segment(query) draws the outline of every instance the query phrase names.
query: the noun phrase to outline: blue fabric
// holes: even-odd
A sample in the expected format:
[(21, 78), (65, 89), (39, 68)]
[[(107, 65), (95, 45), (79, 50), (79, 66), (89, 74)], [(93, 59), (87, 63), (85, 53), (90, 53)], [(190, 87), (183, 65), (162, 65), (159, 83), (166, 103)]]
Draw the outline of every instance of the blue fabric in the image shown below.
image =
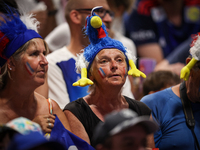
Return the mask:
[[(155, 17), (152, 13), (149, 16), (140, 14), (135, 10), (129, 15), (131, 16), (126, 16), (125, 19), (126, 36), (130, 38), (134, 41), (137, 46), (144, 44), (151, 43), (159, 43), (159, 44), (163, 50), (163, 53), (165, 58), (172, 52), (183, 42), (187, 40), (192, 34), (197, 34), (195, 33), (200, 32), (200, 19), (194, 20), (196, 21), (191, 20), (190, 8), (193, 9), (193, 6), (189, 7), (190, 6), (184, 6), (183, 13), (182, 24), (179, 28), (171, 23), (163, 13), (163, 17), (159, 20), (156, 20), (152, 18), (161, 17), (157, 14), (158, 16)], [(200, 9), (197, 5), (196, 8), (199, 12), (200, 10)], [(190, 49), (183, 49), (187, 51)], [(180, 56), (183, 53), (179, 53)], [(196, 17), (200, 18), (200, 16)]]
[(52, 130), (50, 138), (50, 140), (57, 141), (64, 145), (66, 148), (66, 150), (74, 148), (74, 146), (76, 146), (78, 150), (95, 150), (94, 148), (85, 141), (80, 138), (69, 131), (65, 129), (65, 128), (60, 121), (56, 115), (54, 116), (56, 116), (55, 120), (54, 127)]
[(66, 61), (62, 61), (56, 64), (60, 67), (60, 70), (61, 68), (63, 74), (64, 80), (66, 84), (67, 89), (70, 100), (70, 102), (71, 102), (77, 99), (85, 96), (88, 95), (87, 91), (89, 86), (83, 87), (76, 86), (72, 86), (72, 84), (78, 80), (79, 78), (80, 80), (81, 75), (77, 73), (76, 74), (75, 67), (75, 60), (72, 58)]
[[(196, 150), (195, 147), (195, 141), (191, 131), (187, 126), (185, 116), (183, 110), (182, 104), (180, 98), (176, 95), (175, 95), (171, 89), (172, 88), (169, 88), (162, 91), (152, 94), (143, 97), (141, 101), (147, 105), (152, 111), (152, 115), (155, 120), (159, 123), (160, 127), (158, 131), (154, 134), (154, 138), (156, 146), (160, 150)], [(200, 144), (200, 104), (193, 104), (192, 102), (192, 108), (194, 116), (196, 122), (194, 130), (195, 133)]]

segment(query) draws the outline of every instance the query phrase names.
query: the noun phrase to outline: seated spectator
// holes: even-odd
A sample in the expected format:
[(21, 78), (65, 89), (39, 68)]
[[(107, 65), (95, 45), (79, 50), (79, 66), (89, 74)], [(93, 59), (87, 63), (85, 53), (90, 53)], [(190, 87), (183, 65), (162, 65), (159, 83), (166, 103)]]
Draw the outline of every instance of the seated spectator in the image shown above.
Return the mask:
[(145, 57), (154, 58), (157, 62), (156, 70), (170, 70), (180, 75), (180, 71), (183, 67), (186, 59), (188, 55), (189, 45), (191, 41), (191, 35), (196, 33), (200, 31), (200, 25), (199, 27), (200, 19), (200, 2), (197, 0), (142, 0), (137, 0), (136, 5), (137, 9), (133, 9), (133, 10), (130, 16), (125, 17), (125, 21), (126, 35), (134, 41), (136, 45), (139, 58), (140, 57)]
[[(80, 78), (80, 74), (75, 71), (75, 62), (77, 58), (77, 54), (79, 54), (85, 47), (89, 45), (89, 41), (84, 32), (83, 28), (85, 25), (85, 21), (86, 17), (90, 14), (93, 7), (100, 6), (104, 7), (95, 11), (99, 15), (106, 26), (106, 30), (110, 32), (111, 21), (112, 23), (113, 14), (108, 5), (106, 0), (99, 0), (101, 1), (93, 0), (69, 0), (66, 5), (65, 14), (67, 22), (63, 26), (61, 25), (63, 29), (58, 31), (62, 31), (58, 33), (57, 27), (53, 37), (51, 37), (57, 41), (56, 43), (62, 44), (62, 41), (67, 41), (68, 36), (65, 38), (63, 38), (62, 34), (69, 34), (67, 31), (70, 29), (71, 36), (69, 45), (61, 45), (65, 47), (63, 47), (48, 55), (47, 54), (47, 59), (49, 63), (48, 76), (48, 81), (42, 86), (37, 89), (39, 93), (46, 97), (50, 97), (56, 100), (56, 101), (63, 110), (66, 104), (75, 100), (88, 94), (88, 86), (84, 87), (75, 87), (71, 85)], [(122, 42), (125, 46), (131, 50), (133, 55), (137, 54), (136, 53), (134, 46), (131, 40), (124, 37), (119, 34), (114, 34), (112, 37)], [(131, 82), (127, 79), (123, 87), (122, 91), (123, 95), (133, 98), (133, 95), (131, 91)], [(49, 89), (47, 93), (45, 89)], [(77, 15), (81, 17), (76, 18)]]
[(42, 38), (37, 32), (37, 28), (38, 22), (30, 15), (21, 15), (21, 20), (18, 13), (10, 7), (4, 6), (9, 10), (8, 14), (1, 15), (0, 26), (0, 65), (1, 69), (0, 76), (0, 123), (4, 124), (12, 120), (21, 116), (27, 118), (36, 122), (41, 125), (42, 129), (44, 133), (51, 133), (51, 131), (54, 126), (55, 118), (54, 113), (61, 120), (66, 129), (70, 130), (69, 124), (67, 119), (62, 111), (56, 102), (50, 99), (48, 100), (34, 91), (36, 88), (44, 83), (46, 77), (45, 73), (47, 72), (48, 67), (48, 63), (45, 56), (48, 52), (48, 48), (45, 42)]
[[(20, 117), (24, 117), (38, 123), (41, 127), (46, 137), (50, 137), (50, 139), (54, 139), (62, 141), (69, 141), (64, 143), (67, 149), (73, 145), (73, 147), (79, 146), (75, 144), (84, 143), (88, 148), (82, 148), (86, 150), (93, 149), (88, 143), (71, 133), (68, 121), (65, 115), (58, 105), (54, 100), (47, 99), (35, 92), (35, 89), (43, 84), (44, 84), (48, 67), (48, 63), (45, 56), (48, 52), (48, 47), (45, 42), (42, 38), (37, 32), (38, 21), (30, 15), (21, 15), (21, 16), (10, 7), (7, 7), (10, 13), (2, 15), (0, 22), (0, 65), (1, 69), (0, 78), (0, 123), (5, 124), (14, 119)], [(56, 133), (62, 131), (62, 136)]]
[(145, 78), (142, 85), (143, 87), (143, 96), (154, 93), (156, 92), (167, 88), (178, 84), (181, 82), (180, 77), (176, 74), (170, 71), (155, 71), (151, 73), (146, 77), (148, 78)]
[(123, 109), (120, 111), (115, 111), (105, 116), (105, 121), (103, 122), (99, 122), (94, 131), (94, 135), (92, 139), (93, 142), (96, 150), (127, 150), (138, 150), (145, 149), (146, 147), (147, 135), (154, 133), (157, 129), (158, 125), (152, 121), (150, 121), (148, 117), (144, 116), (140, 116), (140, 118), (135, 112), (128, 109)]
[[(74, 83), (73, 86), (82, 86), (91, 85), (89, 88), (90, 92), (91, 93), (84, 97), (70, 103), (65, 106), (64, 112), (69, 120), (69, 122), (72, 132), (76, 135), (90, 143), (93, 136), (95, 126), (100, 122), (104, 122), (105, 118), (104, 119), (105, 115), (115, 110), (120, 110), (125, 108), (129, 108), (137, 112), (139, 116), (145, 115), (150, 116), (150, 109), (140, 102), (129, 98), (121, 94), (122, 88), (125, 82), (127, 74), (139, 77), (140, 76), (145, 77), (145, 75), (137, 69), (134, 63), (133, 64), (135, 58), (130, 51), (123, 46), (122, 43), (109, 37), (108, 36), (105, 25), (102, 22), (99, 16), (94, 13), (96, 8), (92, 11), (92, 15), (87, 17), (86, 33), (90, 40), (91, 44), (85, 48), (83, 53), (81, 53), (77, 59), (76, 64), (77, 70), (81, 75), (81, 79)], [(129, 71), (129, 66), (131, 68)]]
[(200, 50), (200, 33), (198, 33), (193, 41), (191, 45), (190, 52), (191, 54), (186, 60), (187, 65), (181, 70), (181, 79), (185, 80), (180, 84), (152, 94), (143, 97), (141, 101), (148, 105), (152, 111), (152, 115), (155, 120), (159, 123), (159, 129), (154, 135), (155, 143), (159, 150), (175, 150), (179, 149), (184, 150), (195, 150), (200, 149), (199, 142), (200, 144), (200, 125), (199, 127), (200, 121), (200, 89), (199, 91), (200, 83), (200, 58), (199, 54)]

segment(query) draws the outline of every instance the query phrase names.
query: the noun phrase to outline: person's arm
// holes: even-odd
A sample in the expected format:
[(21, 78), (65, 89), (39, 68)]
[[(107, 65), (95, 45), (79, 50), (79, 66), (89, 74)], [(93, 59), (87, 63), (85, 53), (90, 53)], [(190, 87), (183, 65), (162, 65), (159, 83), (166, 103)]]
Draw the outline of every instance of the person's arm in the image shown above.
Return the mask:
[(155, 71), (164, 70), (168, 70), (173, 72), (177, 74), (178, 75), (180, 75), (181, 69), (186, 65), (182, 63), (180, 63), (178, 62), (173, 64), (169, 64), (168, 60), (166, 59), (165, 59), (158, 64), (156, 66), (154, 70)]
[(57, 103), (53, 100), (50, 102), (52, 102), (53, 114), (56, 114), (59, 119), (63, 125), (67, 130), (71, 131), (68, 119), (65, 115), (64, 113)]
[(71, 130), (71, 132), (79, 137), (85, 141), (90, 144), (90, 140), (88, 135), (84, 127), (80, 121), (78, 120), (76, 116), (70, 112), (70, 111), (66, 110), (64, 112), (66, 116), (68, 119)]

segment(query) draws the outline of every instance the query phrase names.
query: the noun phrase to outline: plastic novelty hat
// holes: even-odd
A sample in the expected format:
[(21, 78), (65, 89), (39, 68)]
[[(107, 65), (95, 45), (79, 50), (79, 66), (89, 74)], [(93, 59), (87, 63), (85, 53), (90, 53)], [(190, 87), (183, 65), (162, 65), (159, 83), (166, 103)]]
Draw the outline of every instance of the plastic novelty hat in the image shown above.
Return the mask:
[(139, 124), (142, 124), (144, 128), (148, 135), (149, 134), (153, 133), (158, 129), (158, 125), (154, 122), (148, 119), (150, 118), (146, 116), (138, 116), (137, 113), (129, 109), (124, 109), (119, 112), (115, 111), (107, 115), (104, 122), (100, 122), (96, 127), (94, 133), (92, 141), (93, 142), (95, 146), (100, 143), (104, 142), (104, 140), (108, 137), (119, 133), (127, 129)]
[(109, 37), (104, 24), (99, 16), (93, 12), (97, 9), (102, 8), (102, 6), (97, 6), (92, 9), (91, 15), (86, 18), (86, 35), (88, 35), (90, 41), (90, 45), (85, 48), (83, 53), (78, 56), (76, 63), (77, 72), (82, 74), (81, 75), (81, 79), (74, 83), (73, 86), (81, 86), (92, 85), (93, 83), (92, 81), (87, 78), (87, 72), (88, 72), (95, 57), (101, 50), (115, 48), (123, 52), (126, 58), (127, 66), (131, 68), (128, 72), (128, 75), (132, 75), (136, 77), (143, 76), (145, 79), (146, 75), (137, 69), (134, 63), (136, 59), (136, 57), (131, 54), (131, 51), (125, 48), (122, 43)]
[(8, 14), (1, 14), (0, 17), (1, 18), (0, 21), (0, 67), (2, 67), (11, 56), (23, 45), (28, 41), (34, 38), (42, 38), (37, 32), (37, 28), (39, 24), (39, 22), (31, 15), (22, 15), (21, 18), (21, 20), (19, 14), (11, 8), (12, 7), (7, 6), (8, 12)]
[(193, 40), (190, 46), (191, 46), (190, 51), (191, 56), (192, 54), (192, 58), (191, 60), (186, 66), (182, 68), (180, 76), (181, 79), (188, 80), (190, 72), (190, 71), (192, 68), (196, 63), (196, 62), (200, 60), (200, 31), (198, 34), (192, 37), (193, 39)]

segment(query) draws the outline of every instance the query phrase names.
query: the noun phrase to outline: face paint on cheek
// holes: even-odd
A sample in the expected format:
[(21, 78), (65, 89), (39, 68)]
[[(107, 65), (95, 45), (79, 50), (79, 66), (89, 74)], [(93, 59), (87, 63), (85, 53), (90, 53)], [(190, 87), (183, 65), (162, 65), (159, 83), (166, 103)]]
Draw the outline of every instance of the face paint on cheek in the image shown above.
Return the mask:
[(127, 69), (128, 68), (124, 67), (124, 75), (126, 78), (127, 74)]
[(104, 78), (105, 77), (105, 73), (102, 68), (99, 68), (98, 71), (101, 77)]
[(25, 64), (26, 71), (27, 70), (30, 75), (33, 75), (34, 71), (31, 67), (29, 63), (27, 61)]

